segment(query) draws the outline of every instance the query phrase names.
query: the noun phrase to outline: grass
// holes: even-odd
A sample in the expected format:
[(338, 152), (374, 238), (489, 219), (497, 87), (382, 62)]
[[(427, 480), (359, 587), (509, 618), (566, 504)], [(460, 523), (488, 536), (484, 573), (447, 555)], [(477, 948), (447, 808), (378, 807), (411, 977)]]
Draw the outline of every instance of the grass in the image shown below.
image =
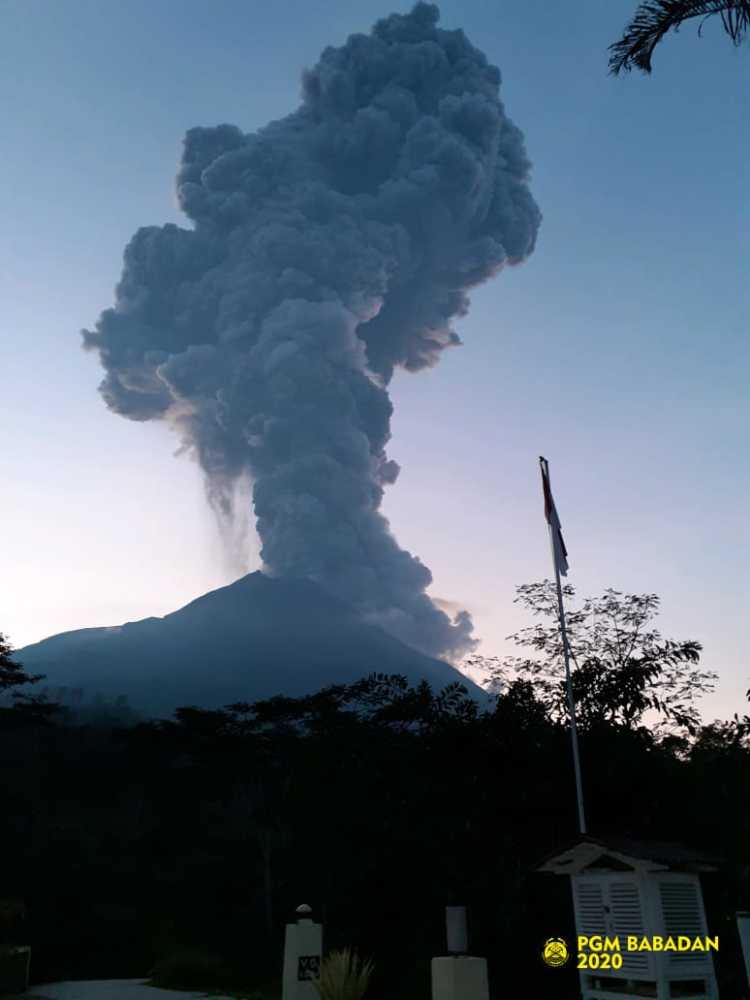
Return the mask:
[(333, 952), (323, 960), (319, 980), (313, 981), (322, 1000), (361, 1000), (365, 993), (374, 967), (371, 961), (362, 961), (356, 953), (347, 948), (342, 950)]

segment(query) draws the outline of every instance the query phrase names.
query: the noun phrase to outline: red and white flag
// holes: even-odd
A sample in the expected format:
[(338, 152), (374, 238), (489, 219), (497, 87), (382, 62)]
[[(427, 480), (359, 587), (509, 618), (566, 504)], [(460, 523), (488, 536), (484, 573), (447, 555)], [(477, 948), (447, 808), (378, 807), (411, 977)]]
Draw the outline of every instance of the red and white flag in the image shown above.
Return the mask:
[(554, 563), (561, 576), (567, 576), (568, 565), (567, 553), (562, 534), (559, 520), (552, 495), (550, 485), (548, 461), (540, 456), (540, 461), (544, 498), (545, 516), (550, 528)]

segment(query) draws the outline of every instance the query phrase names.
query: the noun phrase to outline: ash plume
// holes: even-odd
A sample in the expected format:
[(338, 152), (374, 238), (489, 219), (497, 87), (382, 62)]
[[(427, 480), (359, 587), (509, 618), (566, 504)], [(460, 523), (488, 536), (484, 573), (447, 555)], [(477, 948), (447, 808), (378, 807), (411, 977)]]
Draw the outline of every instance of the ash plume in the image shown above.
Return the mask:
[(462, 611), (449, 618), (426, 594), (432, 574), (420, 560), (398, 546), (380, 509), (384, 488), (396, 480), (399, 466), (386, 455), (392, 409), (387, 388), (396, 367), (415, 372), (436, 363), (444, 349), (460, 342), (450, 323), (468, 311), (468, 290), (532, 253), (541, 217), (527, 186), (529, 167), (521, 132), (506, 115), (499, 97), (500, 74), (462, 33), (438, 28), (438, 7), (419, 2), (408, 15), (393, 15), (323, 54), (315, 67), (303, 74), (302, 103), (296, 111), (249, 134), (230, 124), (188, 131), (176, 184), (178, 201), (193, 227), (141, 227), (126, 248), (115, 306), (102, 312), (94, 331), (83, 331), (84, 347), (97, 351), (107, 375), (99, 390), (110, 409), (133, 420), (168, 420), (204, 471), (210, 500), (221, 519), (232, 522), (237, 483), (250, 481), (264, 573), (314, 579), (405, 642), (430, 654), (456, 659), (473, 647), (471, 616)]

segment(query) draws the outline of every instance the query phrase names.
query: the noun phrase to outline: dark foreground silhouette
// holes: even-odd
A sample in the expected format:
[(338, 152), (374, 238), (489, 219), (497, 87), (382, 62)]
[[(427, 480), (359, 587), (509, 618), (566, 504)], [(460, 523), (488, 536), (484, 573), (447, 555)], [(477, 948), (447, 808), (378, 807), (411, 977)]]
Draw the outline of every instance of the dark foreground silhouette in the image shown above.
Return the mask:
[[(438, 693), (396, 678), (375, 677), (301, 698), (279, 698), (222, 712), (181, 710), (175, 720), (117, 728), (66, 724), (64, 713), (5, 710), (0, 718), (3, 894), (25, 901), (28, 920), (13, 931), (16, 940), (31, 944), (33, 980), (137, 977), (155, 968), (163, 981), (189, 986), (279, 987), (284, 925), (300, 902), (310, 903), (324, 924), (325, 949), (351, 944), (377, 963), (370, 1000), (418, 1000), (429, 997), (429, 959), (444, 951), (444, 905), (468, 905), (472, 952), (488, 957), (493, 996), (575, 997), (576, 970), (545, 968), (539, 952), (547, 937), (573, 935), (568, 880), (533, 873), (538, 860), (575, 836), (576, 818), (567, 730), (552, 718), (528, 682), (514, 682), (486, 712), (457, 688)], [(750, 836), (750, 752), (742, 722), (703, 726), (691, 739), (657, 738), (646, 728), (594, 723), (580, 733), (590, 830), (687, 843), (724, 859), (721, 871), (703, 879), (709, 928), (722, 939), (716, 963), (724, 998), (743, 995), (734, 913), (750, 903), (747, 852)]]

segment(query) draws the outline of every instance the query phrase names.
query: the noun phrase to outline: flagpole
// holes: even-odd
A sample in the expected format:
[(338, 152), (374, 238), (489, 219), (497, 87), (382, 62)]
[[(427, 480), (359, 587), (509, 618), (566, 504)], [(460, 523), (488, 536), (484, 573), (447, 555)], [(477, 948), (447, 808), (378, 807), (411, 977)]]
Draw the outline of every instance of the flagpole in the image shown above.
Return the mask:
[(559, 613), (560, 629), (562, 637), (566, 676), (567, 697), (571, 728), (571, 738), (577, 796), (579, 828), (581, 834), (586, 834), (586, 826), (583, 797), (575, 708), (570, 668), (570, 657), (563, 602), (562, 589), (559, 570), (554, 559), (555, 565), (555, 573)]
[[(553, 534), (554, 528), (552, 523), (548, 523), (557, 595), (560, 629), (561, 633), (566, 677), (567, 700), (569, 713), (572, 750), (576, 785), (579, 831), (582, 835), (586, 833), (586, 826), (577, 729), (575, 708), (570, 667), (570, 651), (567, 632), (560, 572), (555, 550), (555, 543)], [(544, 478), (546, 459), (540, 458)], [(545, 472), (549, 483), (548, 466)]]

